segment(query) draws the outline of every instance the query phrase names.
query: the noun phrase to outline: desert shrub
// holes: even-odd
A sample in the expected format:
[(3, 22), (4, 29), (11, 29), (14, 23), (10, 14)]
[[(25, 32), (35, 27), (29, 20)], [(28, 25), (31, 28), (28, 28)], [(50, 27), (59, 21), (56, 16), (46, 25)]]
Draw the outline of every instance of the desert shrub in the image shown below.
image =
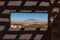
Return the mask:
[(39, 24), (32, 24), (34, 25), (29, 25), (33, 28), (40, 28), (45, 27)]
[(23, 26), (25, 28), (44, 28), (44, 25), (36, 24), (31, 24), (33, 25)]

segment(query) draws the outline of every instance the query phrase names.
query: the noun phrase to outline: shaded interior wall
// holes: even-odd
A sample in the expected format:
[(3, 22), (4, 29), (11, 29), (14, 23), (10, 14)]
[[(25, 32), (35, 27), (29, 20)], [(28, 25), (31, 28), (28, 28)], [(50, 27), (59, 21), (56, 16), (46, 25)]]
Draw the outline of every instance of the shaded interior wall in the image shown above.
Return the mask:
[(50, 7), (51, 5), (51, 9), (50, 13), (51, 11), (50, 15), (50, 19), (54, 19), (52, 23), (50, 24), (51, 30), (51, 40), (60, 40), (60, 31), (59, 33), (60, 27), (60, 0), (50, 0), (51, 4)]

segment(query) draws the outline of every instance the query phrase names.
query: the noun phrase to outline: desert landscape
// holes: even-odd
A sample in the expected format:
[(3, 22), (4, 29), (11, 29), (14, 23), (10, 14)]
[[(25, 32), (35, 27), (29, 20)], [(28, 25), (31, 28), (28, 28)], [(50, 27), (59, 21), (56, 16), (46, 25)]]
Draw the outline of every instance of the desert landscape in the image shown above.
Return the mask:
[(44, 28), (48, 27), (48, 14), (40, 13), (42, 14), (34, 13), (12, 13), (11, 16), (11, 28)]
[(48, 22), (11, 22), (11, 27), (14, 28), (18, 28), (16, 27), (21, 28), (42, 28), (46, 27), (44, 28), (48, 27)]

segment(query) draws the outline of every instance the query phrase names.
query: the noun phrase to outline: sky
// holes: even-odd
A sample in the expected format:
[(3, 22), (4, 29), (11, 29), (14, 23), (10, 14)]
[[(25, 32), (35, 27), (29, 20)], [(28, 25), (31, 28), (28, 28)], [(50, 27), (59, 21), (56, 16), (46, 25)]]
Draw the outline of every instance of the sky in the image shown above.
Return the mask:
[(48, 14), (46, 13), (20, 13), (15, 12), (11, 13), (11, 21), (24, 21), (29, 19), (33, 19), (37, 20), (41, 22), (48, 22)]

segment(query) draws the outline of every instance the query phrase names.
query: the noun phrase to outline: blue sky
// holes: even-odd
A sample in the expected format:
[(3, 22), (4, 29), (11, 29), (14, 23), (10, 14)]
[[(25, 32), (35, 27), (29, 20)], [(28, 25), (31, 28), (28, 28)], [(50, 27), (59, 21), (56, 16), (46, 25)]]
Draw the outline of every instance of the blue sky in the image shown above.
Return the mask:
[(48, 21), (48, 14), (46, 13), (19, 13), (15, 12), (17, 13), (13, 12), (15, 13), (11, 13), (11, 21), (24, 21), (28, 19), (33, 19), (38, 20), (44, 22)]

